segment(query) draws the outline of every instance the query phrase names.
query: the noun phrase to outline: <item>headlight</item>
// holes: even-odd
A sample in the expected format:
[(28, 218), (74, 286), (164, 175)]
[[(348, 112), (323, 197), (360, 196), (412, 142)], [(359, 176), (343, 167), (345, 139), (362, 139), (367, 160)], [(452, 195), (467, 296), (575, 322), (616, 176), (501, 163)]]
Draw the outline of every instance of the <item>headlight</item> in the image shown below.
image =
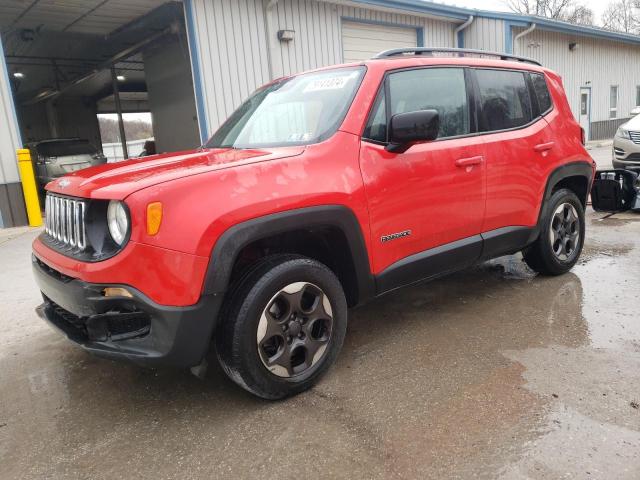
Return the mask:
[(622, 127), (619, 127), (616, 133), (616, 137), (627, 139), (630, 139), (629, 131), (626, 129)]
[(109, 231), (114, 242), (120, 246), (122, 246), (127, 236), (129, 228), (129, 219), (123, 203), (119, 201), (110, 201), (107, 211), (107, 220)]

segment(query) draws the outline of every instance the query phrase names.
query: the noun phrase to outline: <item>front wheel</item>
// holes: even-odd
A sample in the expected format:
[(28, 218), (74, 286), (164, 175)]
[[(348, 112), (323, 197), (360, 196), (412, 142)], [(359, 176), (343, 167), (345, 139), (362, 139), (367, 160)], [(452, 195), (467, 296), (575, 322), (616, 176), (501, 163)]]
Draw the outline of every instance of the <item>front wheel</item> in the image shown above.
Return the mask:
[(243, 388), (256, 395), (268, 399), (279, 399), (307, 390), (325, 373), (337, 357), (345, 336), (347, 320), (347, 304), (340, 282), (330, 269), (315, 260), (295, 255), (275, 255), (266, 258), (246, 272), (232, 289), (222, 314), (221, 325), (216, 335), (216, 349), (221, 366), (230, 378)]
[(534, 270), (544, 275), (560, 275), (570, 270), (578, 260), (583, 247), (585, 234), (585, 222), (583, 205), (575, 194), (567, 189), (560, 189), (551, 196), (542, 223), (539, 238), (523, 252), (524, 261)]

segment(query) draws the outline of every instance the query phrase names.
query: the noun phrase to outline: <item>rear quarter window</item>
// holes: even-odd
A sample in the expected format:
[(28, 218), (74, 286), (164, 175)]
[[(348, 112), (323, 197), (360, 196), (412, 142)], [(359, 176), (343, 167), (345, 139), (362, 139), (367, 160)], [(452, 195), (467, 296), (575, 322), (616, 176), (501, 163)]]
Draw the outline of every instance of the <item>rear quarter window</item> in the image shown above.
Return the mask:
[(479, 126), (481, 132), (497, 131), (517, 128), (530, 123), (533, 119), (533, 112), (528, 88), (524, 72), (504, 70), (477, 69), (476, 74), (479, 91), (481, 111)]
[(542, 115), (548, 112), (552, 107), (552, 102), (551, 97), (544, 75), (535, 73), (531, 73), (531, 78), (540, 113)]

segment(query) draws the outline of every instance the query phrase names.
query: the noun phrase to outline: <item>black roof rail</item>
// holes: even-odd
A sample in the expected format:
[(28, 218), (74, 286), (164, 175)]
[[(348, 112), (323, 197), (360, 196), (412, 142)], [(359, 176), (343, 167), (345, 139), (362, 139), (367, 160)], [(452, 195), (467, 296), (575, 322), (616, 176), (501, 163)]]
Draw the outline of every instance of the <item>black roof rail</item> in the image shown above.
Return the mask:
[(419, 47), (415, 48), (397, 48), (384, 51), (377, 54), (371, 59), (380, 59), (393, 57), (408, 54), (434, 56), (433, 53), (446, 53), (452, 56), (471, 56), (476, 55), (496, 57), (501, 60), (510, 60), (542, 66), (538, 61), (525, 57), (510, 54), (472, 49), (446, 48)]

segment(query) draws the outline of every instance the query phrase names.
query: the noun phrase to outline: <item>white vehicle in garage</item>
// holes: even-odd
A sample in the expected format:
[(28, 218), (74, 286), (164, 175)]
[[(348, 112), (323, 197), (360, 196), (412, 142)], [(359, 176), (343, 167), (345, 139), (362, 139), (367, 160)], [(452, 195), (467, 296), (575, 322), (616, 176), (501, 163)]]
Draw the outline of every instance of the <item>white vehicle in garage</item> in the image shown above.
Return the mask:
[(615, 135), (613, 143), (613, 167), (616, 168), (640, 171), (640, 116), (636, 116), (619, 127)]

